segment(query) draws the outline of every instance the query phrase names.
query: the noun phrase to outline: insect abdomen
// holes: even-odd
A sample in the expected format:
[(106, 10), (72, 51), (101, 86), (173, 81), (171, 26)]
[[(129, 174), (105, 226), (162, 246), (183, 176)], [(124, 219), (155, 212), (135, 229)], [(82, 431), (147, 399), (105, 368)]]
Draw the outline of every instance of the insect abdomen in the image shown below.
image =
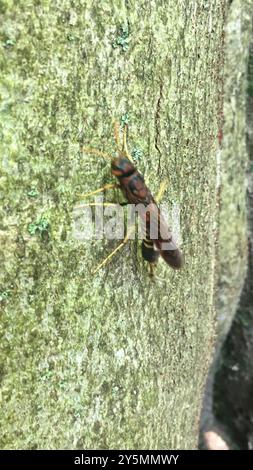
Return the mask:
[(150, 263), (155, 263), (158, 261), (159, 255), (159, 251), (154, 249), (154, 244), (152, 240), (148, 239), (143, 239), (142, 244), (142, 255), (145, 260)]

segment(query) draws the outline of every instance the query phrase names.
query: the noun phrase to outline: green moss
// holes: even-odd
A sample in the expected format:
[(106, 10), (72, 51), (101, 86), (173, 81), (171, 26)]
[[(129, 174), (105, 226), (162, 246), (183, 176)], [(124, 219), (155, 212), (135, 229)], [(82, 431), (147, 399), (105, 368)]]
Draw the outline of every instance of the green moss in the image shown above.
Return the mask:
[(120, 119), (120, 124), (121, 128), (125, 128), (123, 127), (127, 125), (130, 123), (130, 117), (128, 113), (126, 113), (122, 115)]
[[(220, 204), (221, 208), (218, 241), (218, 253), (217, 280), (218, 286), (217, 297), (218, 325), (219, 341), (223, 341), (231, 325), (236, 309), (245, 278), (247, 266), (248, 244), (246, 196), (246, 170), (248, 162), (248, 158), (246, 150), (245, 131), (246, 101), (247, 84), (246, 77), (249, 45), (251, 30), (251, 18), (250, 14), (253, 4), (251, 0), (244, 2), (240, 0), (235, 0), (231, 6), (227, 22), (226, 49), (226, 64), (225, 103), (224, 109), (225, 115), (223, 148), (221, 155), (221, 181)], [(241, 8), (241, 19), (243, 26), (243, 35), (237, 28), (238, 12)], [(237, 157), (240, 152), (240, 158)]]
[(33, 188), (27, 192), (27, 195), (32, 198), (35, 198), (39, 196), (39, 192), (34, 188)]
[(131, 154), (133, 158), (133, 160), (137, 163), (142, 159), (143, 155), (143, 151), (139, 146), (138, 148), (137, 146), (133, 148)]
[(44, 218), (40, 218), (39, 220), (34, 223), (30, 223), (28, 226), (28, 233), (29, 231), (30, 235), (34, 235), (38, 232), (39, 232), (41, 236), (46, 232), (48, 232), (50, 226), (48, 220)]
[(6, 40), (3, 44), (3, 46), (7, 48), (11, 47), (15, 45), (16, 41), (12, 39), (6, 39)]
[(0, 294), (0, 302), (3, 302), (7, 300), (9, 296), (10, 291), (8, 290), (3, 290), (5, 291), (1, 291)]
[(129, 47), (129, 28), (128, 24), (124, 24), (126, 25), (121, 25), (118, 29), (118, 35), (116, 39), (113, 43), (113, 48), (119, 47), (121, 48), (122, 52), (127, 52), (127, 51)]

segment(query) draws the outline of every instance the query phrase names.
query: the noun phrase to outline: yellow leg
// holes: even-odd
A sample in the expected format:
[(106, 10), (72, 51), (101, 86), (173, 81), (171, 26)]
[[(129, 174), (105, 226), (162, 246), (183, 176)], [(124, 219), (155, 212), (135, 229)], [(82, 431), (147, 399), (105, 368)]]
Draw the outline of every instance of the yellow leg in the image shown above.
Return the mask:
[(159, 191), (155, 199), (157, 203), (158, 202), (162, 199), (162, 198), (167, 185), (167, 181), (165, 180), (163, 181), (162, 182), (160, 186)]
[(77, 194), (77, 197), (80, 198), (85, 198), (85, 197), (93, 195), (106, 190), (109, 189), (115, 188), (119, 188), (119, 185), (115, 183), (111, 184), (108, 184), (103, 187), (99, 188), (96, 190), (88, 193), (82, 194)]
[(104, 152), (94, 149), (87, 147), (83, 147), (82, 150), (87, 153), (102, 157), (110, 160), (111, 162), (112, 158), (109, 154), (108, 154)]
[(155, 264), (153, 263), (149, 263), (149, 273), (150, 277), (154, 278), (152, 277), (154, 277)]
[(121, 243), (101, 262), (92, 272), (92, 274), (94, 274), (101, 268), (111, 261), (112, 257), (122, 248), (123, 248), (128, 241), (135, 229), (134, 225), (133, 227), (130, 228), (129, 231)]
[(80, 209), (85, 207), (96, 206), (101, 206), (105, 207), (112, 206), (118, 206), (118, 204), (116, 203), (86, 203), (88, 204), (83, 204), (76, 206), (75, 205), (75, 209)]

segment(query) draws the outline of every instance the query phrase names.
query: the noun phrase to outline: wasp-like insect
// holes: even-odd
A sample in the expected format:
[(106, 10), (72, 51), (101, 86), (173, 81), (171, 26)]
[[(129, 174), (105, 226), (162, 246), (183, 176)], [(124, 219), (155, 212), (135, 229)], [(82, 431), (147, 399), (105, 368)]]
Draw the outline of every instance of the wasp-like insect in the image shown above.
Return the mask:
[[(184, 258), (174, 239), (171, 231), (166, 223), (150, 190), (145, 183), (143, 176), (137, 170), (134, 165), (133, 160), (127, 149), (126, 137), (127, 127), (124, 127), (123, 142), (122, 149), (120, 149), (119, 140), (119, 127), (115, 125), (115, 138), (118, 150), (118, 157), (112, 159), (110, 156), (94, 149), (85, 149), (90, 153), (107, 158), (111, 158), (111, 169), (112, 173), (118, 180), (118, 184), (109, 184), (104, 187), (83, 196), (89, 196), (100, 191), (111, 188), (116, 187), (121, 189), (128, 203), (136, 205), (141, 204), (144, 209), (138, 212), (145, 226), (145, 237), (142, 241), (142, 256), (150, 265), (151, 274), (153, 274), (153, 267), (157, 262), (160, 255), (168, 265), (175, 269), (180, 269), (184, 263)], [(93, 273), (109, 262), (113, 255), (125, 245), (130, 237), (130, 231), (124, 239), (108, 257), (102, 261), (93, 272)], [(152, 228), (158, 234), (154, 239), (152, 236)], [(157, 200), (159, 199), (163, 189), (159, 193)]]

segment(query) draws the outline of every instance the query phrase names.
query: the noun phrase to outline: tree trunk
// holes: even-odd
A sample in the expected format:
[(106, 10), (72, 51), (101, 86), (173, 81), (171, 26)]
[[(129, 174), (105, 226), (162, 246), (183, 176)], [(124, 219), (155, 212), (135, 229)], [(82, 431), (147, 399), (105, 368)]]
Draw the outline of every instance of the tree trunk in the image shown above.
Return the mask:
[[(253, 345), (253, 177), (252, 173), (253, 165), (253, 38), (252, 34), (253, 18), (253, 0), (243, 3), (242, 27), (240, 32), (234, 28), (230, 28), (235, 39), (231, 43), (238, 51), (237, 60), (234, 54), (234, 71), (232, 77), (237, 77), (233, 85), (234, 93), (230, 93), (236, 104), (238, 119), (236, 125), (237, 131), (234, 137), (238, 147), (234, 146), (232, 148), (240, 148), (240, 161), (243, 154), (248, 158), (240, 170), (245, 178), (245, 165), (247, 170), (247, 218), (248, 258), (246, 262), (247, 272), (239, 303), (233, 301), (233, 297), (238, 281), (236, 282), (238, 262), (234, 257), (234, 267), (230, 266), (231, 271), (235, 273), (234, 278), (230, 275), (230, 283), (224, 283), (220, 293), (220, 316), (224, 318), (224, 311), (231, 314), (231, 321), (236, 307), (236, 314), (227, 338), (222, 347), (221, 353), (216, 365), (217, 371), (214, 384), (214, 411), (217, 424), (225, 430), (230, 440), (232, 448), (253, 449), (253, 410), (252, 401), (253, 379), (252, 363)], [(230, 206), (232, 197), (242, 207), (240, 200), (244, 194), (242, 190), (245, 186), (244, 180), (240, 187), (234, 187), (230, 194)], [(241, 231), (243, 224), (237, 213), (235, 218), (237, 230), (237, 249), (233, 251), (240, 257)], [(228, 249), (224, 243), (221, 252), (224, 256)], [(231, 294), (225, 296), (226, 302), (224, 302), (224, 287)], [(234, 152), (233, 161), (237, 159), (238, 152)], [(238, 168), (239, 162), (233, 169), (234, 175)], [(222, 269), (221, 274), (228, 274), (227, 270)], [(242, 75), (239, 80), (238, 68)], [(234, 21), (237, 21), (237, 15), (234, 14)], [(239, 39), (242, 47), (238, 46)], [(243, 55), (240, 51), (245, 51)]]
[[(217, 151), (221, 137), (223, 31), (226, 0), (155, 1), (119, 0), (115, 2), (28, 0), (21, 2), (2, 0), (0, 6), (2, 20), (1, 87), (1, 152), (3, 156), (2, 187), (3, 195), (1, 233), (2, 272), (1, 277), (1, 387), (2, 391), (1, 448), (121, 448), (138, 449), (195, 448), (197, 440), (199, 416), (203, 387), (211, 355), (215, 327), (213, 301), (215, 246), (217, 234)], [(73, 237), (73, 212), (79, 193), (89, 192), (111, 182), (110, 162), (81, 150), (83, 146), (110, 152), (114, 152), (113, 123), (115, 119), (122, 122), (129, 120), (129, 149), (141, 157), (137, 167), (148, 179), (151, 190), (156, 195), (161, 180), (169, 180), (163, 202), (180, 204), (182, 244), (186, 262), (184, 270), (176, 272), (160, 261), (155, 282), (151, 281), (141, 256), (139, 243), (132, 241), (113, 258), (111, 263), (92, 276), (91, 271), (116, 245), (117, 241), (97, 240), (82, 242)], [(118, 196), (117, 192), (106, 195), (109, 201)]]
[[(248, 160), (246, 148), (247, 71), (250, 41), (252, 33), (252, 24), (253, 0), (232, 0), (226, 19), (225, 38), (224, 124), (223, 131), (224, 136), (221, 157), (222, 180), (221, 189), (221, 203), (217, 257), (217, 289), (216, 300), (217, 322), (217, 334), (215, 355), (208, 378), (202, 416), (202, 426), (203, 430), (216, 429), (224, 434), (224, 430), (215, 417), (215, 408), (222, 406), (227, 409), (226, 415), (230, 417), (230, 421), (234, 420), (231, 402), (232, 390), (230, 378), (232, 372), (228, 370), (227, 364), (235, 366), (233, 356), (238, 354), (239, 349), (243, 355), (241, 341), (238, 334), (237, 345), (231, 355), (231, 348), (224, 353), (221, 349), (231, 327), (245, 281), (248, 261), (248, 242), (246, 194), (247, 184), (246, 171)], [(218, 389), (221, 405), (213, 400), (213, 388)], [(233, 449), (233, 443), (227, 432), (223, 435)], [(242, 379), (238, 380), (238, 373), (235, 381), (245, 390), (247, 385), (242, 385)], [(237, 396), (234, 404), (235, 408), (240, 401)], [(242, 400), (246, 403), (245, 396)]]

